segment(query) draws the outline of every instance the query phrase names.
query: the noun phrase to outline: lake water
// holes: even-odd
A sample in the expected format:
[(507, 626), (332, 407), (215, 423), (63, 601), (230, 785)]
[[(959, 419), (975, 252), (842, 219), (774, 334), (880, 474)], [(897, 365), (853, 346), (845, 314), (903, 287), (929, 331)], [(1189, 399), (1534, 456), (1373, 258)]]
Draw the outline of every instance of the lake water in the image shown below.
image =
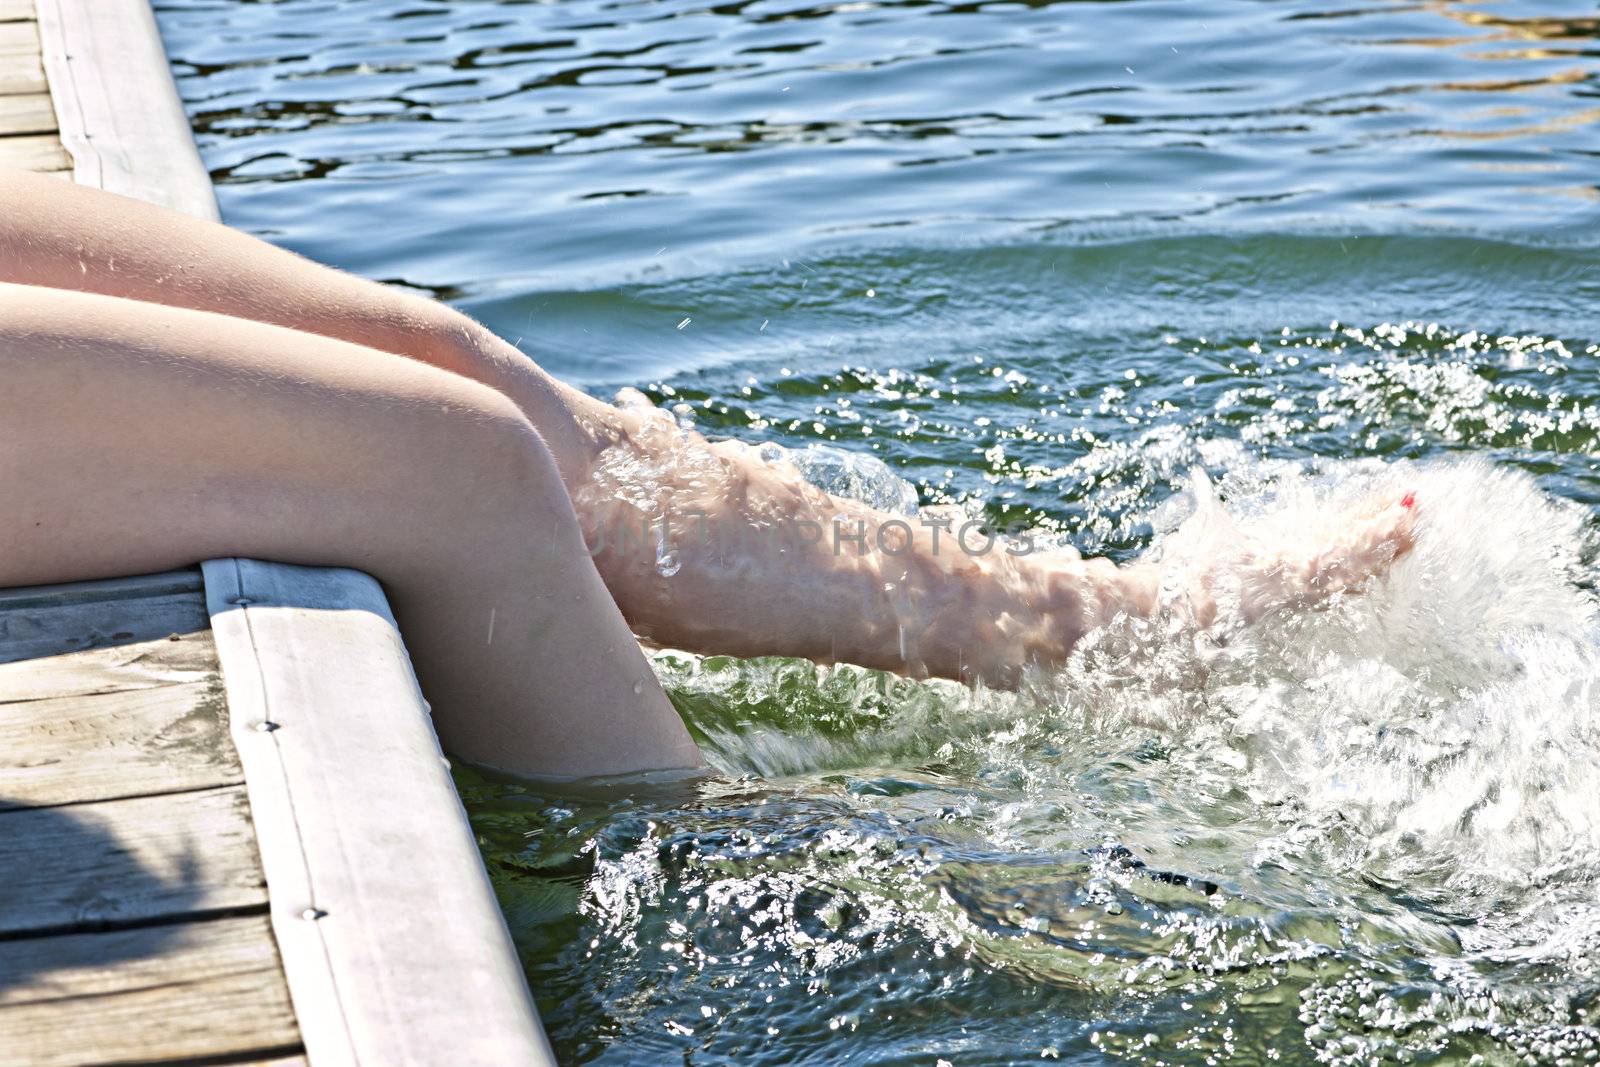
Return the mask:
[(1600, 19), (1590, 3), (1325, 0), (521, 2), (165, 0), (158, 15), (228, 222), (317, 259), (435, 294), (478, 316), (552, 370), (604, 395), (632, 383), (719, 435), (872, 452), (914, 485), (923, 504), (951, 503), (1124, 559), (1149, 549), (1193, 510), (1191, 471), (1205, 471), (1232, 512), (1288, 517), (1388, 478), (1416, 488), (1427, 520), (1418, 550), (1367, 596), (1274, 622), (1206, 652), (1153, 647), (1135, 665), (1089, 655), (1015, 696), (788, 662), (657, 657), (662, 677), (720, 774), (674, 790), (549, 795), (462, 769), (459, 782), (562, 1061), (617, 1064), (1588, 1063), (1600, 1055), (1600, 656), (1592, 598), (1600, 476)]

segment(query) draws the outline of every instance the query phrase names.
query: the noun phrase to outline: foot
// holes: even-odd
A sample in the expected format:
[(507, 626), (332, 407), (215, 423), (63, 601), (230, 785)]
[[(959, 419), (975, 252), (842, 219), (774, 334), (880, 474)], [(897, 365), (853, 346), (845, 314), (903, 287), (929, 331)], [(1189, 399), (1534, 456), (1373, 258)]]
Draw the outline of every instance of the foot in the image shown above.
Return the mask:
[(1284, 607), (1310, 607), (1342, 592), (1355, 591), (1414, 548), (1418, 509), (1414, 492), (1401, 495), (1378, 494), (1341, 513), (1299, 544), (1268, 547), (1256, 541), (1247, 548), (1239, 564), (1240, 612), (1243, 621), (1250, 624)]

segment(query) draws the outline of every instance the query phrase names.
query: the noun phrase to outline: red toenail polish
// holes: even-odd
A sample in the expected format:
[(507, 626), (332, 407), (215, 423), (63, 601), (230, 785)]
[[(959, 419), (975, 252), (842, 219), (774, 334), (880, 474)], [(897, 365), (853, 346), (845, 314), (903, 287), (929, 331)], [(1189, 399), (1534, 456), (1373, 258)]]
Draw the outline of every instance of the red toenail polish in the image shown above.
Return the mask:
[(1409, 509), (1414, 507), (1415, 503), (1415, 496), (1414, 492), (1408, 492), (1403, 498), (1401, 502), (1401, 506)]

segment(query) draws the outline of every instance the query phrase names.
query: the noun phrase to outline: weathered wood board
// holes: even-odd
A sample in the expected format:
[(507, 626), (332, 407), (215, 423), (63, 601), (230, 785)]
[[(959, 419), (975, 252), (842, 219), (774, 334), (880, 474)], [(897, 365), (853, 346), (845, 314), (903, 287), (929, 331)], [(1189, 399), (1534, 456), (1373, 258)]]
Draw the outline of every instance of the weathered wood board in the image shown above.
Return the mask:
[(266, 908), (267, 898), (243, 786), (231, 786), (213, 790), (7, 812), (0, 820), (0, 869), (7, 872), (0, 882), (0, 935), (60, 931), (197, 917), (210, 913)]
[(23, 134), (53, 133), (57, 128), (53, 107), (47, 92), (0, 96), (0, 137)]
[[(107, 654), (121, 649), (28, 661), (44, 665), (32, 678), (12, 669), (18, 664), (0, 665), (0, 808), (74, 803), (186, 791), (240, 783), (244, 779), (233, 747), (227, 738), (225, 706), (215, 669), (168, 671), (137, 655), (121, 661), (127, 679), (116, 679), (117, 662)], [(215, 653), (208, 634), (192, 634), (178, 640), (127, 646), (131, 650), (178, 648)], [(177, 674), (187, 680), (151, 684), (163, 675)], [(95, 657), (81, 670), (73, 670), (75, 658)], [(55, 695), (42, 695), (46, 686), (58, 687)]]
[(253, 1054), (262, 1059), (299, 1054), (298, 1033), (266, 917), (257, 915), (203, 922), (9, 941), (0, 952), (0, 1053), (7, 1062), (37, 1067), (75, 1067), (82, 1064), (143, 1064), (201, 1058), (214, 1064)]
[(193, 140), (188, 116), (178, 95), (153, 13), (147, 0), (35, 0), (43, 67), (51, 84), (62, 143), (72, 159), (77, 182), (163, 206), (194, 216), (215, 220), (221, 218), (211, 181)]
[[(37, 171), (62, 171), (72, 168), (72, 162), (55, 134), (37, 134), (0, 137), (0, 166)], [(4, 62), (4, 57), (0, 55), (0, 63)]]
[[(145, 1063), (192, 1059), (305, 1065), (299, 1035), (266, 913), (268, 900), (240, 765), (228, 735), (227, 718), (198, 572), (188, 571), (133, 579), (0, 591), (0, 665), (0, 1064)], [(159, 633), (173, 626), (190, 632), (133, 642), (141, 630)], [(17, 659), (25, 651), (44, 658)]]
[(47, 87), (40, 54), (8, 55), (0, 58), (0, 96), (15, 94), (34, 94), (46, 91)]
[(48, 90), (42, 64), (42, 49), (34, 16), (33, 0), (0, 0), (0, 60), (0, 97), (16, 94), (38, 95)]
[(191, 593), (176, 593), (119, 601), (117, 610), (108, 612), (100, 602), (42, 604), (36, 607), (0, 606), (0, 664), (70, 651), (137, 643), (209, 628), (203, 601)]
[(210, 631), (186, 634), (173, 634), (157, 640), (110, 646), (40, 659), (0, 663), (0, 692), (5, 702), (33, 701), (73, 692), (84, 696), (121, 692), (204, 680), (215, 674), (216, 652)]
[(0, 21), (0, 57), (11, 55), (38, 55), (40, 51), (40, 42), (36, 23), (32, 21)]
[(123, 578), (77, 581), (56, 585), (24, 587), (0, 590), (0, 608), (8, 609), (35, 606), (110, 602), (118, 600), (137, 600), (163, 594), (198, 593), (203, 591), (203, 580), (198, 569), (191, 568)]

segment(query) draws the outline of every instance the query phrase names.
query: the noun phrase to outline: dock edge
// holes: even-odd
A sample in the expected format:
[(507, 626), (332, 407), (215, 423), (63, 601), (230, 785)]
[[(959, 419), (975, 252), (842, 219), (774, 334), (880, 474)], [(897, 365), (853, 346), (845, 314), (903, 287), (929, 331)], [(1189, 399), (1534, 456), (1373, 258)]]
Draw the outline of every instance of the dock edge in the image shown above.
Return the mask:
[(346, 1064), (554, 1064), (516, 955), (393, 617), (377, 581), (358, 571), (219, 558), (201, 565), (229, 709), (230, 728), (244, 771), (269, 890), (270, 915), (308, 1056), (316, 1067)]
[(216, 221), (220, 219), (217, 199), (194, 142), (187, 114), (179, 97), (149, 0), (35, 0), (43, 63), (63, 146), (73, 159), (75, 182)]

